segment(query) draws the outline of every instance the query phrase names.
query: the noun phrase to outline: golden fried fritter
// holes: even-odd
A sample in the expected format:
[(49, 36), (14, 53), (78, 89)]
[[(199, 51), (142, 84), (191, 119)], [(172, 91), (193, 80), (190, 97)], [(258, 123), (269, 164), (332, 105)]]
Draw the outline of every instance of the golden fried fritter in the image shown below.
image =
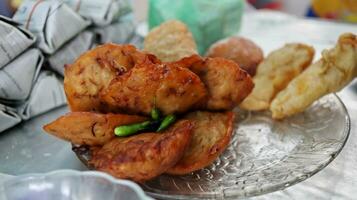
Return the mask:
[(210, 47), (206, 55), (209, 57), (220, 57), (232, 60), (237, 63), (240, 67), (248, 72), (252, 76), (254, 76), (258, 65), (263, 59), (263, 53), (260, 47), (258, 46), (252, 41), (246, 38), (237, 36), (231, 36), (233, 37), (226, 38), (215, 43)]
[(70, 109), (73, 111), (107, 111), (106, 106), (102, 104), (98, 96), (99, 92), (107, 87), (111, 81), (115, 77), (124, 73), (130, 69), (136, 64), (141, 63), (146, 63), (159, 62), (154, 56), (137, 51), (135, 47), (131, 45), (125, 45), (105, 44), (87, 52), (82, 55), (72, 64), (66, 66), (65, 70), (64, 87)]
[(155, 107), (161, 110), (163, 114), (178, 113), (184, 112), (193, 107), (199, 101), (206, 96), (206, 91), (204, 85), (196, 74), (185, 68), (175, 66), (171, 66), (163, 64), (147, 64), (143, 65), (138, 65), (127, 73), (113, 80), (105, 91), (104, 89), (101, 97), (106, 104), (109, 105), (111, 110), (134, 114), (149, 114), (151, 110)]
[(297, 76), (307, 67), (308, 67), (312, 60), (314, 55), (314, 49), (307, 45), (296, 43), (286, 44), (285, 46), (270, 53), (264, 61), (260, 63), (257, 69), (257, 72), (253, 79), (255, 86), (252, 92), (242, 103), (240, 107), (247, 110), (252, 110), (256, 111), (261, 110), (265, 110), (269, 108), (271, 102), (277, 93), (285, 88), (291, 80)]
[(168, 65), (177, 66), (187, 67), (196, 74), (197, 74), (205, 85), (208, 92), (208, 96), (200, 103), (199, 108), (203, 109), (214, 110), (230, 110), (241, 103), (245, 97), (249, 95), (252, 90), (254, 86), (253, 82), (251, 78), (247, 72), (243, 70), (234, 62), (230, 60), (222, 58), (209, 58), (203, 59), (197, 55), (194, 55), (175, 62), (168, 63)]
[(197, 112), (189, 113), (183, 118), (194, 122), (195, 125), (192, 131), (192, 138), (190, 143), (183, 156), (176, 165), (169, 169), (166, 173), (173, 174), (186, 174), (203, 168), (209, 165), (225, 150), (229, 143), (231, 138), (233, 129), (234, 113), (230, 112), (223, 113), (203, 112), (199, 111)]
[(345, 33), (339, 37), (337, 45), (333, 48), (322, 52), (322, 58), (318, 61), (309, 67), (292, 81), (289, 84), (285, 89), (280, 92), (272, 102), (270, 108), (273, 118), (280, 119), (303, 111), (316, 100), (329, 93), (336, 92), (340, 90), (354, 79), (357, 75), (357, 36), (350, 33)]
[(193, 54), (197, 54), (197, 49), (196, 44), (192, 35), (187, 26), (183, 23), (179, 21), (175, 20), (171, 20), (163, 23), (159, 26), (151, 30), (146, 37), (144, 41), (144, 50), (149, 52), (157, 56), (161, 60), (165, 62), (170, 62), (179, 60), (184, 57), (189, 56)]
[(95, 148), (92, 152), (92, 157), (89, 162), (95, 169), (106, 172), (118, 178), (129, 179), (138, 182), (143, 182), (153, 178), (163, 173), (174, 165), (181, 157), (189, 143), (192, 135), (191, 131), (193, 127), (193, 123), (187, 120), (180, 120), (163, 133), (145, 133), (125, 138), (116, 138), (107, 143), (101, 148)]
[(74, 144), (85, 145), (102, 145), (109, 141), (115, 137), (114, 132), (114, 128), (118, 126), (141, 122), (147, 118), (133, 115), (115, 114), (103, 114), (88, 112), (70, 112), (63, 116), (48, 124), (43, 127), (45, 131), (55, 136), (68, 141)]

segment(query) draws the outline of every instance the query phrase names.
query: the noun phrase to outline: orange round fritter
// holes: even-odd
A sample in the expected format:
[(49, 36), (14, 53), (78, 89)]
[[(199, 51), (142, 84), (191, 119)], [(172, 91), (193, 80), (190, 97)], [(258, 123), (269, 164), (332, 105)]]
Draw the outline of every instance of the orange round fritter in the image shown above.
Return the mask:
[(187, 120), (180, 120), (163, 133), (145, 133), (124, 138), (116, 138), (107, 143), (101, 148), (94, 148), (92, 151), (92, 156), (89, 162), (89, 164), (99, 171), (103, 171), (112, 175), (118, 178), (129, 179), (138, 182), (143, 182), (153, 178), (163, 173), (176, 164), (183, 154), (190, 141), (192, 135), (191, 131), (193, 127), (193, 123)]
[(105, 105), (100, 100), (98, 96), (100, 92), (108, 86), (112, 79), (119, 75), (123, 74), (133, 67), (135, 64), (159, 62), (154, 55), (146, 54), (139, 51), (132, 45), (127, 45), (105, 44), (83, 54), (72, 64), (65, 67), (64, 86), (65, 91), (70, 109), (73, 111), (108, 111)]
[(68, 141), (74, 144), (83, 145), (102, 145), (109, 141), (115, 137), (114, 132), (115, 127), (123, 125), (131, 124), (145, 121), (148, 118), (133, 115), (117, 114), (103, 114), (88, 112), (70, 112), (65, 115), (60, 117), (54, 121), (44, 126), (44, 130), (49, 133), (55, 136)]
[(209, 165), (225, 150), (229, 143), (232, 135), (233, 129), (234, 113), (232, 112), (219, 113), (196, 111), (188, 114), (183, 118), (194, 122), (195, 125), (192, 131), (192, 137), (191, 142), (184, 154), (182, 158), (176, 165), (169, 169), (166, 173), (179, 175), (183, 174), (187, 174), (194, 171), (201, 169)]
[(237, 36), (232, 36), (232, 37), (221, 40), (213, 44), (208, 51), (207, 54), (208, 57), (220, 57), (232, 60), (238, 64), (242, 68), (248, 72), (251, 76), (255, 76), (256, 69), (260, 62), (264, 59), (262, 49), (252, 41), (246, 38), (241, 37)]

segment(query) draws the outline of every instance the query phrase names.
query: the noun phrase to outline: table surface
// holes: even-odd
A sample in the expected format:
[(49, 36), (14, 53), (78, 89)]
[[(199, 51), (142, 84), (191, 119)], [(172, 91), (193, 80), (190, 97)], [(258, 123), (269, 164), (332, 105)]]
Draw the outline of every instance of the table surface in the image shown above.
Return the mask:
[[(7, 174), (16, 175), (27, 173), (39, 173), (51, 171), (55, 169), (71, 169), (86, 170), (86, 168), (74, 155), (71, 150), (70, 144), (66, 142), (60, 142), (55, 138), (46, 134), (43, 134), (41, 129), (42, 125), (51, 121), (67, 111), (67, 107), (62, 107), (23, 123), (7, 131), (0, 134), (0, 143), (1, 149), (9, 149), (0, 153), (0, 159), (2, 162), (2, 169), (0, 176), (0, 182), (5, 180), (10, 176)], [(324, 169), (312, 177), (300, 183), (283, 190), (255, 197), (249, 198), (258, 200), (271, 199), (357, 199), (355, 193), (357, 186), (357, 85), (357, 80), (337, 94), (346, 106), (351, 119), (351, 131), (350, 136), (344, 148), (337, 158)], [(319, 56), (319, 52), (325, 48), (332, 47), (340, 33), (347, 32), (357, 33), (357, 25), (352, 25), (306, 20), (302, 20), (276, 13), (266, 12), (260, 12), (243, 16), (243, 25), (240, 34), (254, 40), (263, 49), (265, 53), (282, 45), (287, 42), (295, 41), (300, 42), (305, 42), (314, 46), (316, 50), (316, 60)], [(30, 169), (27, 167), (29, 162), (37, 162), (40, 168)], [(6, 160), (16, 156), (19, 158), (14, 163), (7, 165)], [(50, 163), (46, 162), (46, 157), (55, 156), (57, 157), (56, 161)], [(30, 146), (26, 145), (30, 139), (39, 141), (34, 145)], [(45, 143), (52, 144), (45, 153), (42, 148)], [(57, 152), (55, 155), (48, 152)], [(15, 170), (12, 166), (17, 166)]]

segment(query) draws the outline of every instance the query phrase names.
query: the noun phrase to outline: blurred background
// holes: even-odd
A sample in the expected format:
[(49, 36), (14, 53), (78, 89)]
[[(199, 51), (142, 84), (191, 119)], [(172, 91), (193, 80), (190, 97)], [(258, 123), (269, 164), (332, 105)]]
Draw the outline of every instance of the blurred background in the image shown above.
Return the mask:
[[(301, 17), (316, 17), (323, 18), (331, 20), (339, 21), (357, 23), (357, 0), (246, 0), (252, 8), (263, 9), (270, 9), (277, 10)], [(132, 0), (136, 22), (140, 22), (146, 20), (148, 11), (148, 0)], [(22, 0), (1, 0), (0, 5), (0, 14), (6, 16), (11, 17), (16, 10), (17, 7), (21, 4)]]

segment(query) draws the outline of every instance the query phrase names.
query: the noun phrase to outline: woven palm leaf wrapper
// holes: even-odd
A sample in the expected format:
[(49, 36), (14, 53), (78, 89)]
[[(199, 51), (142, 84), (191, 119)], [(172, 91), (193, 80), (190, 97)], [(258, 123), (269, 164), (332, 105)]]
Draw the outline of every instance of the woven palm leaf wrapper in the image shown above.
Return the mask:
[(42, 66), (44, 58), (41, 52), (37, 49), (29, 49), (12, 61), (5, 66), (0, 70), (0, 103), (4, 103), (8, 105), (17, 105), (25, 101), (28, 97), (32, 89), (33, 84), (37, 78), (40, 70)]
[(0, 46), (1, 44), (0, 53), (0, 69), (2, 68), (17, 56), (32, 45), (35, 41), (35, 37), (33, 34), (26, 30), (20, 27), (20, 24), (11, 19), (5, 17), (0, 15)]
[(0, 132), (12, 127), (21, 122), (21, 118), (17, 113), (16, 109), (8, 106), (6, 106), (0, 103)]
[(50, 71), (44, 70), (40, 74), (33, 87), (31, 94), (26, 102), (18, 107), (17, 108), (17, 112), (22, 119), (26, 120), (39, 115), (48, 111), (52, 109), (66, 104), (66, 99), (63, 86), (63, 80), (58, 77), (57, 75)]
[(73, 63), (81, 54), (87, 51), (93, 47), (95, 38), (94, 33), (93, 33), (89, 31), (84, 31), (71, 40), (63, 46), (53, 54), (48, 56), (47, 57), (46, 59), (51, 69), (63, 76), (64, 76), (64, 66), (67, 64)]
[(76, 12), (80, 15), (86, 19), (90, 20), (96, 26), (103, 26), (111, 24), (115, 21), (122, 16), (132, 12), (131, 3), (130, 5), (130, 0), (94, 0), (90, 1), (74, 0), (65, 0), (64, 2)]
[(22, 26), (30, 31), (35, 34), (37, 38), (36, 45), (39, 48), (46, 54), (52, 54), (68, 41), (72, 38), (78, 34), (88, 26), (90, 22), (85, 20), (78, 14), (68, 6), (61, 1), (53, 0), (25, 0), (21, 5), (15, 14), (13, 19), (22, 24)]

